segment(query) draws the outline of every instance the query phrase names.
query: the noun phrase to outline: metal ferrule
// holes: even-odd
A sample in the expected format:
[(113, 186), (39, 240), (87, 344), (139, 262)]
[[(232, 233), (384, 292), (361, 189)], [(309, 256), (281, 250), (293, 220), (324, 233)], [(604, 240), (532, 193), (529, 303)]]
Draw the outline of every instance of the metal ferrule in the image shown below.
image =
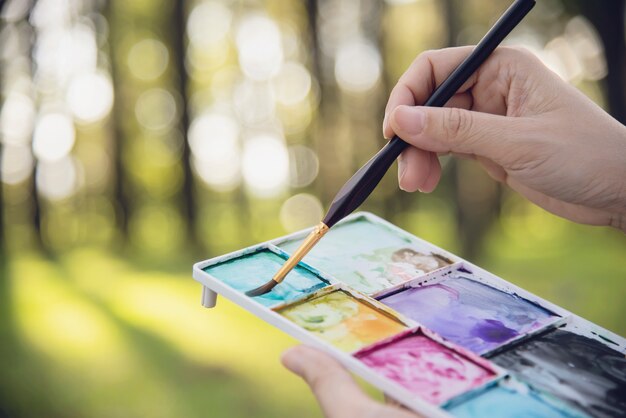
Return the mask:
[(326, 233), (330, 228), (322, 222), (320, 222), (311, 232), (297, 249), (282, 266), (274, 276), (272, 280), (279, 284), (286, 276), (318, 242)]

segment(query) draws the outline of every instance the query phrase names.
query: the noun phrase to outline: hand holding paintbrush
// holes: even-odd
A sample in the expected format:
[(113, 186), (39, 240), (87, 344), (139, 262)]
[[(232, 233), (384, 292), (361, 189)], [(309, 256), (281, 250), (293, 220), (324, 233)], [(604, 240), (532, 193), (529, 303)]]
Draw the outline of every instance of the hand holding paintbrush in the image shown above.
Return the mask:
[[(408, 144), (395, 135), (382, 149), (359, 170), (353, 176), (338, 192), (322, 222), (318, 224), (269, 282), (245, 293), (249, 296), (257, 296), (267, 293), (283, 280), (286, 276), (319, 241), (332, 226), (359, 207), (375, 188), (389, 168), (403, 150), (407, 148)], [(433, 93), (423, 106), (440, 107), (444, 106), (447, 102), (489, 56), (500, 43), (535, 5), (535, 0), (516, 0), (513, 4), (494, 25), (471, 53)]]

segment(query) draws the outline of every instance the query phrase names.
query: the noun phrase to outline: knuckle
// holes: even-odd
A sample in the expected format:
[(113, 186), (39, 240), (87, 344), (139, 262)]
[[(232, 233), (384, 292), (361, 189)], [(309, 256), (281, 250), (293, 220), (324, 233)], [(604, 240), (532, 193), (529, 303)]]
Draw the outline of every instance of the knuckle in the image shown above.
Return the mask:
[(422, 52), (416, 57), (415, 62), (430, 61), (437, 52), (437, 50), (429, 49), (431, 50), (426, 50)]
[(446, 138), (451, 139), (466, 136), (471, 131), (472, 119), (470, 113), (457, 108), (450, 108), (445, 114), (443, 121), (443, 128)]
[(511, 56), (520, 57), (525, 55), (529, 53), (528, 49), (524, 47), (515, 45), (516, 46), (502, 46), (498, 47), (499, 50), (506, 54)]
[(535, 54), (529, 49), (525, 47), (521, 46), (505, 46), (497, 48), (500, 50), (507, 56), (512, 59), (517, 60), (522, 62), (526, 62), (529, 60), (536, 60), (537, 58)]

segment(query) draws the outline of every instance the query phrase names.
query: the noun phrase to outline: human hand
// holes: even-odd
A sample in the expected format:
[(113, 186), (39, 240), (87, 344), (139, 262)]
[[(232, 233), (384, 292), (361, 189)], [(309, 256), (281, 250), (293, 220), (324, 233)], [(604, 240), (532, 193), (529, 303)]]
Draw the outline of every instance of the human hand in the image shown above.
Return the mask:
[(350, 374), (337, 362), (333, 358), (322, 352), (306, 346), (297, 346), (285, 352), (282, 357), (282, 362), (286, 368), (303, 378), (309, 386), (320, 404), (326, 418), (351, 418), (355, 417), (372, 418), (418, 418), (419, 416), (399, 406), (382, 404), (371, 399), (362, 391), (352, 378)]
[(429, 192), (434, 190), (442, 174), (437, 154), (448, 153), (476, 159), (493, 178), (508, 185), (534, 203), (555, 214), (577, 222), (598, 225), (610, 225), (626, 232), (626, 128), (577, 90), (563, 81), (528, 51), (504, 47), (498, 48), (447, 104), (446, 109), (416, 106), (426, 101), (431, 93), (474, 48), (460, 47), (426, 52), (418, 56), (393, 89), (386, 108), (383, 129), (384, 137), (389, 138), (396, 134), (411, 145), (399, 157), (399, 183), (402, 190)]

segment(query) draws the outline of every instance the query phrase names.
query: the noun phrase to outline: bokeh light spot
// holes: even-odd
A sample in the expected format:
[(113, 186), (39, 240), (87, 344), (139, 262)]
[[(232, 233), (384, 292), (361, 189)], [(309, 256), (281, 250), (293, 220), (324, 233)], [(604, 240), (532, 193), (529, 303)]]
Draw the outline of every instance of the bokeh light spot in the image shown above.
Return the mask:
[(82, 123), (93, 123), (107, 116), (111, 109), (113, 104), (114, 95), (113, 88), (110, 78), (102, 73), (98, 72), (81, 75), (72, 80), (67, 93), (66, 100), (76, 120)]
[(271, 120), (275, 114), (275, 100), (274, 93), (271, 87), (265, 83), (261, 83), (246, 79), (237, 86), (233, 95), (233, 103), (238, 116), (243, 123), (247, 125), (257, 125)]
[(144, 128), (155, 131), (163, 131), (169, 129), (175, 122), (177, 115), (177, 104), (172, 94), (166, 90), (161, 88), (153, 88), (143, 93), (137, 101), (135, 108), (135, 114), (139, 122)]
[(14, 144), (14, 145), (27, 143), (31, 134), (35, 117), (35, 109), (33, 101), (27, 96), (20, 93), (12, 92), (6, 97), (0, 115), (0, 132), (2, 137), (2, 141), (6, 144)]
[(276, 94), (276, 98), (278, 102), (286, 106), (292, 106), (297, 104), (305, 99), (311, 90), (311, 76), (306, 68), (301, 64), (294, 62), (287, 62), (282, 68), (279, 74), (274, 81), (274, 89)]
[(75, 131), (73, 123), (70, 117), (63, 113), (47, 113), (40, 117), (36, 124), (33, 139), (33, 152), (38, 159), (44, 161), (53, 161), (61, 159), (70, 153), (75, 141)]
[(317, 177), (319, 170), (319, 160), (315, 152), (311, 149), (305, 146), (297, 145), (289, 148), (290, 187), (305, 187), (312, 183)]
[(264, 134), (260, 134), (247, 140), (244, 146), (242, 171), (244, 180), (251, 193), (259, 197), (272, 197), (282, 192), (287, 183), (289, 174), (289, 159), (287, 150), (283, 142), (276, 137)]
[(239, 184), (240, 178), (239, 133), (239, 128), (235, 121), (229, 116), (218, 114), (207, 113), (200, 116), (193, 121), (189, 130), (189, 141), (193, 156), (192, 164), (196, 172), (206, 184), (219, 191), (231, 190)]
[(358, 93), (367, 91), (373, 88), (378, 81), (381, 75), (381, 58), (377, 49), (373, 44), (363, 39), (357, 39), (343, 44), (339, 46), (335, 59), (335, 77), (340, 88), (347, 91)]
[(266, 80), (277, 74), (280, 70), (283, 59), (283, 53), (280, 32), (275, 22), (266, 16), (256, 14), (245, 17), (241, 22), (237, 32), (236, 41), (238, 49), (240, 66), (245, 74), (249, 77), (255, 80)]
[(282, 225), (288, 232), (292, 232), (309, 227), (319, 222), (323, 215), (323, 208), (321, 203), (318, 198), (310, 194), (302, 193), (293, 196), (286, 200), (282, 206), (280, 212), (280, 220)]
[(51, 200), (61, 200), (71, 196), (77, 190), (78, 184), (78, 174), (76, 164), (72, 158), (68, 156), (59, 160), (53, 161), (44, 161), (39, 163), (37, 167), (36, 178), (37, 188), (41, 195)]
[(147, 38), (138, 42), (132, 46), (128, 54), (128, 65), (131, 72), (135, 77), (141, 80), (148, 81), (154, 80), (163, 74), (167, 67), (169, 59), (168, 49), (163, 43), (155, 39)]
[(189, 16), (187, 24), (187, 33), (191, 42), (198, 48), (210, 48), (223, 41), (229, 34), (232, 18), (232, 12), (223, 3), (216, 1), (206, 1), (194, 7)]
[(27, 179), (31, 172), (33, 165), (33, 160), (30, 147), (23, 145), (16, 146), (14, 145), (3, 145), (0, 164), (0, 177), (5, 184), (17, 184)]

